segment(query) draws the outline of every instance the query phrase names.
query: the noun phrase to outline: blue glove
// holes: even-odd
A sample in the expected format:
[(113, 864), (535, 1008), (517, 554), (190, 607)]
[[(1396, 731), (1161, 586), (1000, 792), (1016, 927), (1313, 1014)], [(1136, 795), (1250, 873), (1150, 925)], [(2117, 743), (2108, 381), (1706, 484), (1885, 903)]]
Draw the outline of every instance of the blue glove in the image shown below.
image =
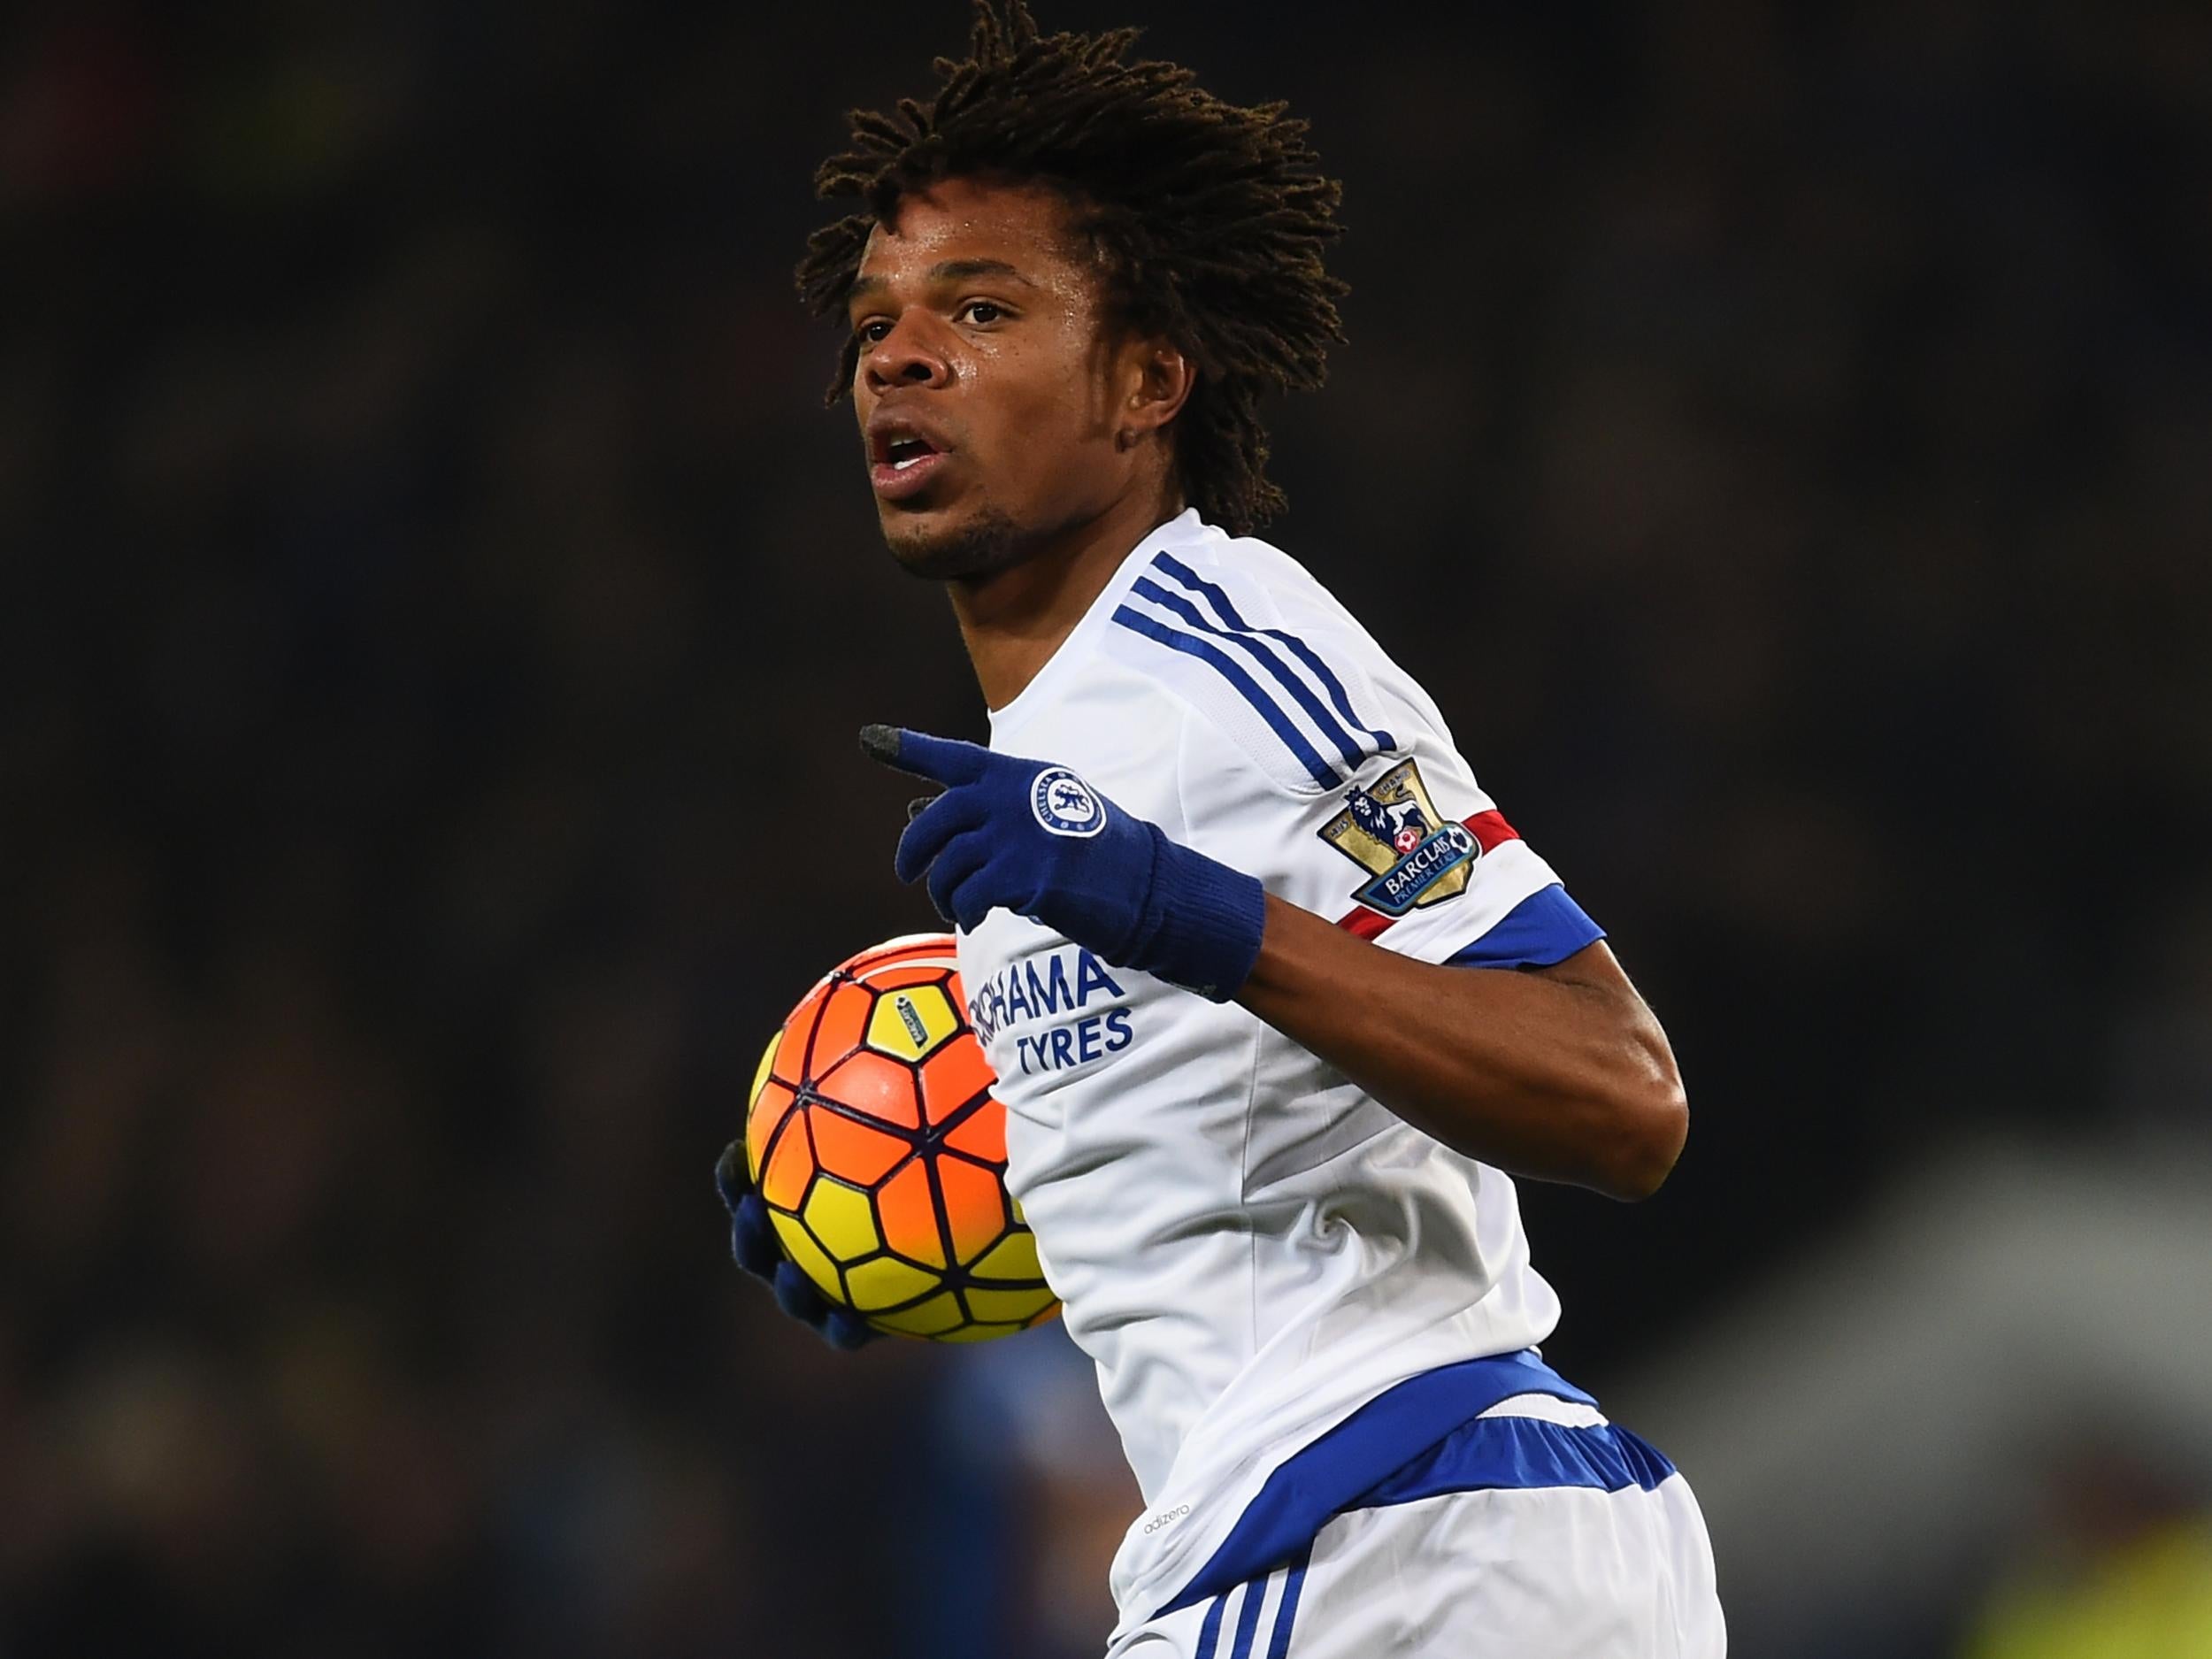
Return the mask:
[(726, 1146), (716, 1165), (716, 1186), (732, 1217), (731, 1233), (733, 1256), (741, 1269), (772, 1286), (780, 1307), (789, 1316), (809, 1325), (834, 1348), (854, 1349), (874, 1339), (878, 1333), (857, 1314), (828, 1302), (797, 1265), (786, 1257), (775, 1238), (766, 1206), (749, 1179), (745, 1146), (741, 1140)]
[(1110, 964), (1146, 972), (1214, 1001), (1227, 1001), (1243, 985), (1258, 954), (1264, 921), (1264, 892), (1259, 881), (1171, 841), (1157, 826), (1128, 815), (1064, 767), (995, 754), (975, 744), (873, 725), (860, 733), (864, 753), (888, 765), (947, 786), (910, 823), (898, 846), (895, 869), (910, 883), (927, 871), (929, 895), (941, 916), (969, 933), (995, 907), (1024, 916), (1092, 950)]

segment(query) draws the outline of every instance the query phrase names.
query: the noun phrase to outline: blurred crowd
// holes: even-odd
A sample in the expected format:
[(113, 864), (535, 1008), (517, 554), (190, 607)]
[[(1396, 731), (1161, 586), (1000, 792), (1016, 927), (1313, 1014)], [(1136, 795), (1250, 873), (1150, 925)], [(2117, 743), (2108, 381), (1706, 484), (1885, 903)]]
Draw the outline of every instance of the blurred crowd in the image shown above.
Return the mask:
[[(767, 1635), (818, 1655), (1064, 1659), (1102, 1645), (1104, 1557), (1135, 1499), (1057, 1332), (959, 1356), (907, 1343), (831, 1355), (730, 1271), (710, 1175), (766, 1031), (831, 962), (934, 918), (888, 870), (906, 787), (856, 755), (866, 719), (979, 736), (982, 714), (941, 599), (882, 556), (846, 413), (819, 407), (834, 351), (788, 288), (841, 110), (913, 91), (964, 27), (956, 1), (838, 13), (673, 4), (94, 4), (18, 8), (0, 31), (0, 1653), (726, 1655)], [(1674, 1035), (1694, 1103), (1686, 1160), (1646, 1207), (1527, 1188), (1535, 1254), (1568, 1306), (1551, 1357), (1595, 1389), (1685, 1343), (1958, 1137), (1999, 1123), (2062, 1149), (2204, 1144), (2212, 1059), (2212, 11), (1943, 0), (1802, 7), (1737, 0), (1426, 9), (1154, 7), (1037, 0), (1048, 27), (1150, 21), (1147, 43), (1238, 99), (1290, 98), (1346, 188), (1347, 332), (1326, 392), (1279, 410), (1275, 468), (1294, 504), (1273, 537), (1311, 565), (1434, 694), (1487, 787), (1601, 922)], [(1914, 1659), (2027, 1592), (1964, 1579)], [(973, 1423), (996, 1402), (1032, 1426), (986, 1458)]]

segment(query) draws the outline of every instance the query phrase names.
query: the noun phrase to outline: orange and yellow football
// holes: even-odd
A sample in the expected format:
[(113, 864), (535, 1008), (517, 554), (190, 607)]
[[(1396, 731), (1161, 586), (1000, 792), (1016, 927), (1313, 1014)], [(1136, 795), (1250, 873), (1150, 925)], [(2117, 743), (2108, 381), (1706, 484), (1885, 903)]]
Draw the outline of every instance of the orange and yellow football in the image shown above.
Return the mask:
[(950, 935), (912, 935), (861, 952), (825, 976), (791, 1013), (763, 1056), (751, 1089), (744, 1130), (749, 1167), (783, 1249), (826, 1297), (861, 1314), (879, 1332), (941, 1341), (989, 1340), (1042, 1322), (1059, 1307), (1040, 1269), (1034, 1241), (1005, 1185), (1005, 1110), (993, 1094), (995, 1080), (968, 1020)]

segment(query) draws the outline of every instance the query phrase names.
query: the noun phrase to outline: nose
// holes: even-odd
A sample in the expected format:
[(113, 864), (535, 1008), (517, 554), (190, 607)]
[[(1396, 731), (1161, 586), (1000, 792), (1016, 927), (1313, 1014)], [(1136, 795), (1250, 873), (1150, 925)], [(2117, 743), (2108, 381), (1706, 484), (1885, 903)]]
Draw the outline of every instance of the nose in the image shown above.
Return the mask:
[(929, 315), (918, 308), (909, 308), (899, 315), (892, 328), (864, 353), (863, 370), (872, 389), (879, 392), (899, 386), (941, 387), (950, 380), (949, 361), (931, 328)]

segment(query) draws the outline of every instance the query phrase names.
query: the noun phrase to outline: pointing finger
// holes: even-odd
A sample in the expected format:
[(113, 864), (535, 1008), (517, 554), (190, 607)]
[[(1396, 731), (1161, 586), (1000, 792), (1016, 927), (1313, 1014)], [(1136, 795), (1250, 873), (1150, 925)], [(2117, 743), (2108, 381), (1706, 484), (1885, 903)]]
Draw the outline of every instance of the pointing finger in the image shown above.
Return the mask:
[(861, 728), (860, 741), (863, 751), (871, 758), (893, 768), (949, 786), (974, 780), (981, 776), (992, 752), (976, 744), (880, 725), (870, 725)]

